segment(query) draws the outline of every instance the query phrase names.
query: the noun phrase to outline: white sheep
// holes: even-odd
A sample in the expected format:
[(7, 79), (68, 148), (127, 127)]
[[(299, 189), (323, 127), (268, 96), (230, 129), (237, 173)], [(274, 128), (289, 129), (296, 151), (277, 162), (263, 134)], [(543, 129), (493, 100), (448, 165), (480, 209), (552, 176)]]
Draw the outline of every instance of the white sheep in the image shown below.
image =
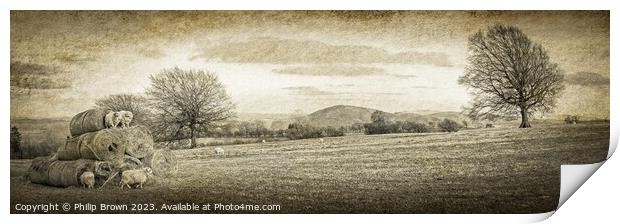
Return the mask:
[(119, 111), (118, 114), (120, 118), (120, 124), (122, 128), (127, 128), (131, 122), (133, 118), (133, 113), (130, 111)]
[(124, 186), (131, 188), (131, 185), (137, 185), (137, 187), (142, 188), (143, 188), (143, 184), (149, 179), (152, 174), (152, 169), (148, 167), (146, 167), (139, 169), (127, 170), (122, 173), (121, 178), (121, 180), (120, 185), (122, 190)]
[(95, 176), (93, 172), (88, 171), (83, 173), (82, 173), (80, 177), (80, 180), (83, 187), (90, 189), (94, 188), (95, 182)]
[(265, 143), (266, 143), (266, 139), (265, 141), (264, 139), (260, 142)]
[(215, 150), (214, 149), (216, 155), (219, 155), (224, 154), (224, 150), (222, 148), (218, 147), (216, 147)]
[(323, 138), (319, 138), (320, 143), (324, 143), (324, 139)]
[(118, 112), (109, 112), (105, 117), (105, 124), (106, 128), (117, 128), (117, 127), (121, 122), (122, 118)]

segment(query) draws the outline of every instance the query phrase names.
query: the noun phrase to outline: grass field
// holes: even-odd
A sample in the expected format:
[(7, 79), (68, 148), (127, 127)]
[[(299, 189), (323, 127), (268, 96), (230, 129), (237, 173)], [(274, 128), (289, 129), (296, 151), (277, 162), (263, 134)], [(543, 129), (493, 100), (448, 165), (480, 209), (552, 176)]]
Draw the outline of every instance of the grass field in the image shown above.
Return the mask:
[[(175, 177), (154, 180), (142, 189), (120, 190), (115, 185), (98, 190), (89, 190), (73, 187), (65, 189), (32, 184), (22, 176), (29, 165), (29, 160), (11, 160), (11, 212), (16, 213), (14, 204), (36, 204), (53, 202), (126, 204), (133, 203), (167, 203), (278, 204), (282, 208), (278, 211), (235, 211), (239, 213), (532, 213), (547, 212), (556, 209), (560, 188), (560, 164), (594, 163), (604, 160), (607, 154), (609, 141), (609, 123), (586, 123), (574, 125), (534, 123), (531, 129), (500, 128), (465, 130), (454, 133), (397, 134), (381, 135), (356, 135), (328, 138), (322, 143), (315, 139), (221, 146), (225, 151), (225, 155), (214, 155), (213, 147), (174, 151), (179, 158), (179, 172)], [(213, 211), (201, 213), (235, 213), (230, 211)], [(121, 211), (120, 213), (145, 213), (137, 211)], [(172, 213), (159, 211), (150, 211), (156, 213)]]

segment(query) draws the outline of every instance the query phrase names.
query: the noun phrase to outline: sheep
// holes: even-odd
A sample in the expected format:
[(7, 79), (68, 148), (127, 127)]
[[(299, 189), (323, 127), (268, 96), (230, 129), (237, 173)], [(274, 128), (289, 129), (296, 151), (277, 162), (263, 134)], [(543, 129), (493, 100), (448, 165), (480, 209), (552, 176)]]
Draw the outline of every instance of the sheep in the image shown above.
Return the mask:
[(119, 111), (118, 113), (120, 118), (120, 122), (121, 128), (127, 128), (131, 122), (133, 118), (133, 113), (130, 111)]
[(570, 124), (576, 124), (580, 121), (579, 120), (578, 116), (569, 115), (564, 119), (565, 123)]
[(137, 187), (142, 188), (143, 188), (143, 184), (149, 179), (152, 174), (152, 169), (148, 167), (144, 167), (144, 168), (129, 170), (124, 171), (121, 175), (120, 188), (123, 189), (124, 185), (131, 189), (131, 185), (137, 185)]
[(264, 139), (260, 142), (265, 143), (266, 143), (266, 139), (265, 141)]
[(319, 138), (320, 143), (324, 143), (324, 139), (323, 138)]
[(216, 147), (215, 150), (214, 149), (216, 155), (224, 154), (224, 150), (222, 148), (218, 147)]
[(484, 126), (487, 128), (494, 128), (494, 124), (490, 123), (488, 123)]
[(95, 176), (93, 172), (88, 171), (83, 173), (82, 173), (80, 177), (80, 180), (83, 187), (90, 189), (94, 188), (95, 182)]
[(109, 112), (105, 117), (105, 124), (106, 128), (117, 128), (122, 119), (118, 112)]

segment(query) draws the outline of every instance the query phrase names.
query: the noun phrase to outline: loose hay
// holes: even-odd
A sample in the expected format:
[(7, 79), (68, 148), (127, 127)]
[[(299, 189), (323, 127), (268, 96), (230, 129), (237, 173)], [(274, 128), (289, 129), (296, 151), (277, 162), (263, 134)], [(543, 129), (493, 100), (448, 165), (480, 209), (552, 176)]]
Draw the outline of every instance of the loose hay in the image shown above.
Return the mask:
[(131, 156), (139, 159), (143, 158), (149, 154), (153, 149), (154, 144), (152, 136), (150, 132), (146, 127), (142, 126), (134, 126), (124, 129), (119, 129), (125, 134), (121, 135), (126, 138), (126, 149), (125, 153)]
[(111, 110), (101, 109), (92, 109), (85, 111), (78, 114), (73, 117), (70, 123), (70, 133), (72, 137), (78, 136), (85, 133), (98, 131), (106, 128), (105, 123), (105, 115), (112, 111)]
[(177, 159), (175, 155), (171, 152), (167, 150), (154, 150), (142, 160), (145, 166), (150, 167), (153, 171), (154, 175), (162, 177), (165, 177), (173, 175), (177, 172)]
[(123, 172), (127, 170), (137, 169), (143, 167), (144, 165), (142, 161), (141, 161), (137, 158), (127, 155), (125, 155), (123, 160), (122, 164), (120, 164), (116, 167), (119, 167), (118, 171), (122, 173)]
[(60, 147), (57, 153), (59, 160), (65, 160), (88, 159), (103, 161), (107, 161), (118, 162), (122, 161), (125, 150), (125, 146), (126, 141), (120, 132), (112, 129), (106, 129), (95, 132), (87, 133), (74, 138), (71, 138), (67, 140), (65, 145)]
[(115, 167), (111, 162), (103, 161), (95, 161), (94, 164), (94, 172), (95, 176), (109, 177), (109, 176), (113, 174)]

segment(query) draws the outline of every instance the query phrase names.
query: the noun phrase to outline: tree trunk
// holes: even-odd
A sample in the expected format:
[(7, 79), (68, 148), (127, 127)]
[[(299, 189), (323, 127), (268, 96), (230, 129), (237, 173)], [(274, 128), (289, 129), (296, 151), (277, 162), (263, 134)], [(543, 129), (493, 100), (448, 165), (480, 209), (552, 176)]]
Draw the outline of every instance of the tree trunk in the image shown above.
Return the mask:
[(192, 148), (192, 149), (196, 147), (197, 146), (196, 139), (195, 131), (193, 125), (191, 125), (190, 128), (190, 148)]
[(524, 107), (522, 107), (520, 108), (521, 112), (521, 123), (519, 127), (520, 128), (527, 128), (531, 127), (528, 116), (527, 109)]

